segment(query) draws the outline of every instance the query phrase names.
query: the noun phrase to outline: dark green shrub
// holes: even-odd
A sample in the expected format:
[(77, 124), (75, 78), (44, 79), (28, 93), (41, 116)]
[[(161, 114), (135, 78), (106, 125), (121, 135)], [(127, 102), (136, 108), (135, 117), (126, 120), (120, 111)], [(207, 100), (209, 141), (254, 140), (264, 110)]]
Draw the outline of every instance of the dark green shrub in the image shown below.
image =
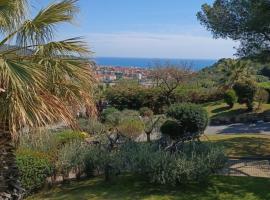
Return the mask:
[(261, 74), (266, 77), (270, 78), (270, 66), (266, 66), (261, 70)]
[(249, 111), (252, 111), (254, 106), (254, 102), (257, 89), (256, 85), (252, 82), (248, 81), (244, 82), (239, 82), (234, 85), (234, 89), (238, 97), (238, 102), (241, 104), (246, 104)]
[(55, 133), (57, 142), (60, 144), (63, 144), (68, 143), (72, 141), (79, 140), (84, 140), (86, 138), (87, 134), (83, 132), (78, 131), (67, 130), (57, 133)]
[(29, 192), (36, 190), (42, 187), (46, 181), (46, 178), (50, 176), (53, 168), (49, 158), (48, 159), (47, 154), (42, 153), (29, 150), (21, 150), (16, 153), (16, 161), (18, 168), (20, 172), (20, 180), (23, 187), (24, 188)]
[(119, 123), (121, 115), (120, 117), (120, 111), (113, 107), (112, 107), (105, 109), (101, 114), (101, 121), (108, 124), (115, 125)]
[(233, 108), (234, 105), (237, 101), (237, 96), (235, 91), (233, 90), (228, 90), (224, 95), (224, 100), (226, 104), (229, 104), (227, 105), (231, 108)]
[(139, 110), (140, 116), (145, 117), (152, 117), (154, 114), (152, 110), (150, 108), (146, 107), (143, 107)]
[(180, 126), (177, 122), (178, 121), (171, 120), (167, 120), (165, 123), (164, 122), (160, 128), (161, 133), (165, 135), (167, 135), (174, 139), (177, 139), (179, 137), (184, 136), (180, 134), (184, 134), (182, 130), (181, 124)]
[(169, 108), (167, 112), (167, 116), (176, 120), (178, 125), (179, 125), (179, 129), (174, 125), (175, 128), (177, 128), (178, 132), (172, 133), (172, 137), (177, 135), (180, 137), (184, 135), (195, 136), (199, 135), (203, 133), (208, 123), (208, 116), (206, 110), (200, 106), (195, 104), (188, 104), (184, 103), (186, 104), (177, 104), (173, 105)]

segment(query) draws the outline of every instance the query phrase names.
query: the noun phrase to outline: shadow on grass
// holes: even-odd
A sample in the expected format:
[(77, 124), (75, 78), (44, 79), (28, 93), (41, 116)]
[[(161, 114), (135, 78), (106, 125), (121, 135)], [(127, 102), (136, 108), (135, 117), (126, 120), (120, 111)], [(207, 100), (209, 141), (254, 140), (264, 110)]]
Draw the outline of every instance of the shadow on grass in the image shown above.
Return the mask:
[(219, 176), (211, 177), (208, 182), (197, 184), (190, 184), (175, 186), (162, 186), (149, 183), (142, 177), (125, 175), (125, 176), (116, 177), (110, 182), (104, 182), (102, 178), (97, 178), (81, 182), (75, 182), (68, 185), (64, 185), (60, 188), (56, 188), (48, 192), (44, 192), (39, 195), (32, 197), (32, 199), (39, 200), (43, 199), (50, 200), (72, 200), (76, 199), (89, 200), (140, 200), (142, 199), (147, 200), (161, 200), (165, 199), (172, 200), (214, 200), (218, 199), (251, 200), (265, 200), (270, 199), (269, 184), (270, 186), (270, 179), (239, 177), (227, 177)]
[[(240, 108), (238, 109), (233, 110), (227, 109), (229, 111), (220, 111), (220, 113), (216, 112), (214, 112), (219, 114), (217, 114), (213, 115), (212, 118), (228, 117), (231, 117), (243, 114), (249, 114), (251, 113), (246, 110), (248, 109)], [(224, 108), (217, 108), (220, 109), (226, 109)], [(213, 110), (215, 111), (217, 111), (217, 109)], [(212, 112), (214, 113), (213, 111)]]
[(209, 141), (223, 147), (224, 147), (225, 151), (228, 156), (244, 157), (248, 157), (252, 158), (257, 157), (262, 157), (269, 158), (270, 156), (270, 136), (269, 138), (255, 137), (243, 137), (239, 136), (241, 137), (236, 137), (225, 139), (219, 140), (215, 140)]
[(212, 109), (212, 113), (218, 113), (227, 111), (231, 109), (230, 107), (219, 107), (221, 108), (217, 108), (213, 110)]

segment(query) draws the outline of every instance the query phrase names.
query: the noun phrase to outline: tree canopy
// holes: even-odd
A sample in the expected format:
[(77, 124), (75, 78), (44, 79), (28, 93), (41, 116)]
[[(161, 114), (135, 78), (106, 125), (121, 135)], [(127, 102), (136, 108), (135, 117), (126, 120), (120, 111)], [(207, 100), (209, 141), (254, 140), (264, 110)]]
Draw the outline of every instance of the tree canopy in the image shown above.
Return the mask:
[(204, 25), (208, 30), (212, 32), (214, 38), (229, 38), (236, 41), (240, 41), (240, 45), (237, 52), (237, 55), (243, 57), (257, 57), (266, 59), (270, 59), (269, 55), (270, 49), (270, 0), (216, 0), (212, 5), (206, 4), (202, 5), (202, 10), (198, 12), (197, 16), (202, 25)]

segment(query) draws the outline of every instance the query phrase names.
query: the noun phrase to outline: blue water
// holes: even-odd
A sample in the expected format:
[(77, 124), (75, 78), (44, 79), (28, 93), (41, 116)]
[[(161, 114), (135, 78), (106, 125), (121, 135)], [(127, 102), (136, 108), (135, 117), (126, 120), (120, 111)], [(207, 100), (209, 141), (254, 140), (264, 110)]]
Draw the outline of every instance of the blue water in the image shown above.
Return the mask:
[(148, 58), (132, 58), (102, 57), (96, 57), (94, 59), (98, 65), (107, 66), (113, 66), (134, 67), (143, 67), (141, 68), (154, 67), (155, 63), (162, 64), (169, 62), (169, 63), (182, 65), (184, 64), (189, 66), (194, 70), (199, 70), (206, 67), (213, 65), (217, 60), (197, 59), (168, 59)]

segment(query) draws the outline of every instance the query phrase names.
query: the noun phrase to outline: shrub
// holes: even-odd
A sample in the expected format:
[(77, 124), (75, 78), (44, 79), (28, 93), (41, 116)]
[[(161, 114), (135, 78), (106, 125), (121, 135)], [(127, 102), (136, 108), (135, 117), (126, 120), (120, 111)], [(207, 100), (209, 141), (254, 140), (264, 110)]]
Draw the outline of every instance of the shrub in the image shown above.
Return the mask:
[(267, 103), (269, 100), (269, 94), (267, 90), (266, 92), (266, 90), (262, 88), (258, 88), (256, 94), (255, 98), (258, 103), (259, 103), (258, 108), (260, 109), (262, 104), (265, 103)]
[(123, 135), (127, 137), (132, 139), (136, 139), (139, 135), (143, 133), (144, 128), (144, 124), (143, 123), (140, 119), (127, 118), (123, 120), (122, 120), (120, 124), (117, 126), (117, 130)]
[(64, 178), (69, 175), (69, 173), (73, 170), (76, 174), (78, 178), (79, 178), (84, 169), (84, 162), (85, 152), (86, 146), (79, 141), (72, 141), (74, 142), (67, 143), (62, 146), (58, 153), (58, 159), (56, 163), (56, 170), (61, 173), (64, 177)]
[(92, 176), (94, 171), (95, 171), (100, 174), (105, 174), (105, 179), (107, 180), (111, 177), (112, 172), (121, 170), (120, 169), (120, 161), (119, 152), (117, 151), (109, 151), (104, 147), (98, 145), (94, 146), (91, 146), (87, 148), (85, 155), (84, 164), (85, 162), (85, 171), (88, 177)]
[(139, 173), (143, 175), (148, 178), (151, 182), (162, 184), (166, 184), (173, 185), (197, 181), (203, 181), (210, 175), (223, 167), (226, 161), (225, 155), (222, 149), (217, 146), (195, 143), (190, 144), (192, 145), (187, 144), (184, 151), (179, 153), (173, 154), (165, 151), (158, 148), (154, 145), (133, 143), (129, 143), (121, 149), (122, 155), (122, 159), (125, 165), (131, 172), (135, 173)]
[[(199, 135), (203, 133), (208, 123), (208, 117), (207, 113), (201, 106), (194, 104), (188, 104), (184, 103), (186, 104), (177, 104), (173, 105), (168, 109), (167, 116), (176, 120), (178, 125), (179, 125), (179, 129), (176, 125), (172, 125), (172, 122), (169, 123), (171, 128), (173, 126), (178, 131), (170, 134), (174, 137), (178, 136), (181, 137), (184, 135), (195, 136)], [(165, 132), (169, 135), (170, 133)]]
[(261, 70), (261, 74), (266, 77), (270, 78), (270, 66), (266, 66)]
[(87, 136), (87, 134), (83, 132), (78, 131), (66, 130), (61, 132), (55, 133), (57, 142), (60, 144), (63, 144), (71, 142), (77, 140), (84, 140)]
[(140, 116), (145, 117), (152, 117), (154, 114), (152, 110), (150, 108), (146, 107), (143, 107), (139, 110)]
[(184, 136), (180, 134), (183, 134), (181, 125), (178, 124), (177, 121), (173, 120), (168, 120), (164, 122), (160, 128), (160, 130), (162, 134), (170, 136), (173, 139), (177, 139), (179, 137)]
[(241, 104), (246, 104), (249, 111), (252, 111), (254, 106), (254, 101), (257, 89), (256, 85), (252, 82), (248, 81), (244, 82), (239, 82), (234, 85), (234, 90), (235, 90), (238, 97), (238, 102)]
[(104, 110), (103, 111), (101, 114), (101, 121), (108, 124), (113, 125), (115, 125), (119, 123), (121, 115), (120, 117), (120, 111), (113, 107), (110, 108), (108, 108)]
[(95, 119), (79, 119), (79, 124), (81, 129), (89, 134), (94, 135), (99, 135), (105, 132), (106, 130), (105, 126), (99, 121)]
[(224, 100), (226, 104), (229, 104), (227, 105), (231, 108), (233, 108), (234, 105), (237, 101), (237, 96), (235, 91), (233, 90), (228, 90), (224, 95)]
[(47, 154), (34, 151), (30, 150), (21, 150), (16, 153), (16, 161), (18, 168), (20, 172), (20, 181), (23, 187), (24, 188), (29, 192), (36, 190), (42, 187), (46, 181), (46, 178), (51, 175), (52, 171), (53, 168), (49, 158), (48, 159)]

